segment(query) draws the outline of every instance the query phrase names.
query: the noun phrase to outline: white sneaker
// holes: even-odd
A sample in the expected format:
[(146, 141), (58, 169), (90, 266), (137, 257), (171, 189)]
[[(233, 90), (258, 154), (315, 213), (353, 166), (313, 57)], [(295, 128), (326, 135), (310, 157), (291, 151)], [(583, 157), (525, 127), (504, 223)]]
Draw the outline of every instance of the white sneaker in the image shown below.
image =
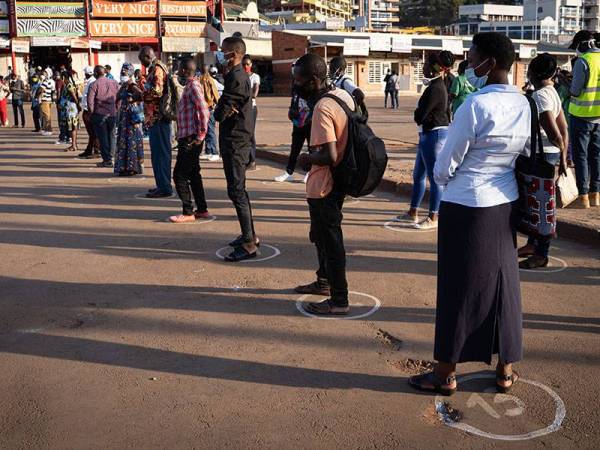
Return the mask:
[(412, 216), (407, 213), (403, 213), (405, 214), (399, 215), (394, 219), (394, 221), (399, 222), (412, 224), (417, 227), (419, 221), (418, 216)]
[(294, 180), (294, 178), (293, 174), (291, 175), (286, 172), (284, 172), (284, 173), (274, 178), (274, 181), (279, 182), (290, 182)]
[(55, 145), (63, 145), (68, 144), (68, 142), (64, 142), (59, 140), (55, 142)]
[(44, 136), (52, 136), (52, 132), (47, 131), (43, 131), (40, 133)]
[(421, 230), (425, 230), (436, 229), (438, 226), (438, 221), (436, 220), (432, 220), (431, 218), (427, 217), (425, 220), (420, 223), (414, 225), (414, 227)]
[(212, 155), (205, 154), (201, 154), (199, 158), (200, 160), (204, 160), (205, 161), (210, 160), (210, 156)]
[(308, 174), (307, 172), (303, 178), (302, 182), (305, 184), (306, 184), (309, 176), (309, 172)]
[(221, 157), (218, 155), (210, 155), (208, 158), (209, 161), (212, 162), (217, 162), (221, 161)]

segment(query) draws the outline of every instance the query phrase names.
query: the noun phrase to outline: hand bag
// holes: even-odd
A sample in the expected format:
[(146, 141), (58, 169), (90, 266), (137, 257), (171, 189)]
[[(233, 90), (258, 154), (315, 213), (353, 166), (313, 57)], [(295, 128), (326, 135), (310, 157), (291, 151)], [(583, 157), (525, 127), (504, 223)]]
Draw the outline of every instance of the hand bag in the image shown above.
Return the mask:
[(573, 169), (569, 168), (567, 170), (567, 175), (561, 175), (558, 179), (556, 183), (557, 193), (557, 206), (561, 208), (565, 208), (572, 202), (577, 199), (578, 195), (578, 191), (576, 183), (575, 175)]
[(533, 99), (527, 96), (531, 110), (531, 150), (529, 156), (522, 155), (517, 158), (515, 168), (519, 192), (519, 198), (516, 210), (517, 214), (516, 221), (517, 230), (529, 236), (538, 237), (554, 237), (556, 233), (556, 201), (555, 166), (545, 161), (543, 150), (537, 105)]

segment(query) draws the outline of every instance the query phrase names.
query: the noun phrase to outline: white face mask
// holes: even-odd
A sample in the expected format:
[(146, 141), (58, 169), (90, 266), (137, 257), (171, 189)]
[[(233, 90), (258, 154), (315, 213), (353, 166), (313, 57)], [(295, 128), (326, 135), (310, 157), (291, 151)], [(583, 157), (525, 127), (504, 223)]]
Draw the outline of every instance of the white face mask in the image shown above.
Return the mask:
[(483, 88), (487, 83), (489, 71), (483, 76), (477, 76), (475, 71), (489, 60), (487, 59), (474, 68), (467, 68), (465, 71), (465, 76), (467, 80), (474, 88), (479, 89)]
[(438, 75), (438, 76), (431, 78), (423, 78), (422, 82), (424, 86), (428, 86), (435, 80), (441, 77), (441, 75)]
[(125, 75), (121, 75), (120, 79), (121, 83), (128, 83), (130, 81), (130, 77)]

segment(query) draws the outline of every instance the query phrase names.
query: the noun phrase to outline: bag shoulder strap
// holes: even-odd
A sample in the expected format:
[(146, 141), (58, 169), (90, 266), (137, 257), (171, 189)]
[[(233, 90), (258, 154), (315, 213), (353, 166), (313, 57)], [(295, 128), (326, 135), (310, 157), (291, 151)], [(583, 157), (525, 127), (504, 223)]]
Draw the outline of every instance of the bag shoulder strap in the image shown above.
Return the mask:
[(543, 148), (539, 118), (537, 105), (534, 99), (530, 96), (526, 95), (526, 97), (529, 103), (531, 112), (531, 146), (530, 153), (529, 157), (530, 161), (534, 161), (537, 153), (543, 156)]
[[(355, 111), (352, 111), (349, 107), (346, 102), (341, 99), (337, 96), (330, 93), (326, 93), (320, 98), (330, 98), (336, 101), (338, 104), (344, 111), (348, 117), (349, 118), (351, 118), (355, 113)], [(353, 99), (356, 109), (356, 103), (353, 96), (351, 96)]]

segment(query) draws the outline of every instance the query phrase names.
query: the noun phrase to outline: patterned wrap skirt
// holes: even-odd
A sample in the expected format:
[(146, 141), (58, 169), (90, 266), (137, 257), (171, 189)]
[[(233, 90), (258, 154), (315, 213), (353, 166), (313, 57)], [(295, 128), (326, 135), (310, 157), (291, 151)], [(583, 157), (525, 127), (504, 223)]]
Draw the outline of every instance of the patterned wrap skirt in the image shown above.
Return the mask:
[(439, 216), (437, 302), (434, 356), (436, 360), (449, 363), (457, 363), (473, 361), (491, 364), (493, 354), (498, 354), (501, 361), (508, 364), (522, 359), (522, 314), (519, 273), (516, 246), (516, 235), (513, 224), (511, 203), (484, 208), (475, 208), (442, 201)]

